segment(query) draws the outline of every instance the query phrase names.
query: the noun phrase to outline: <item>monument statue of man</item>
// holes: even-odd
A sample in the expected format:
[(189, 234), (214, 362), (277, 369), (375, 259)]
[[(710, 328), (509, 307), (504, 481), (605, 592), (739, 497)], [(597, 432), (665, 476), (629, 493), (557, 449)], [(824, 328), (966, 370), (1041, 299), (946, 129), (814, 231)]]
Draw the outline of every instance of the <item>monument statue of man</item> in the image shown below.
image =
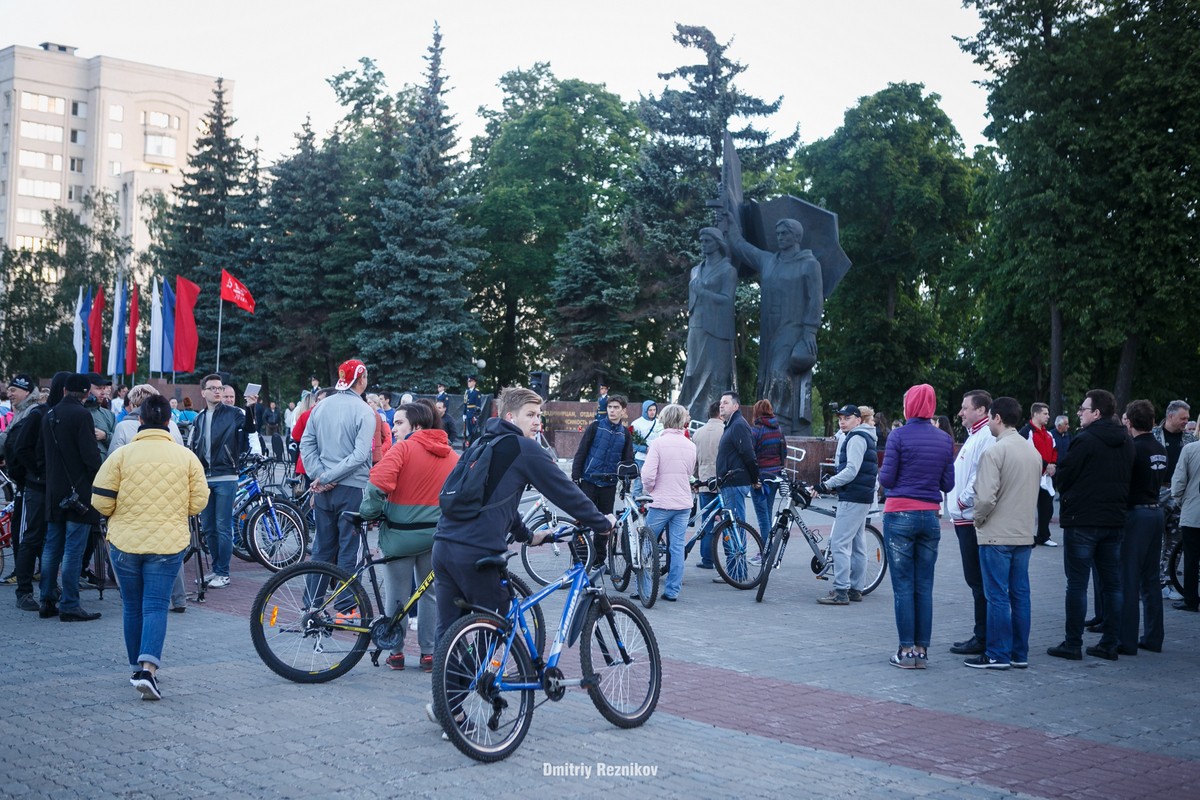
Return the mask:
[(796, 219), (780, 219), (774, 227), (779, 252), (774, 253), (754, 246), (743, 238), (739, 214), (727, 212), (724, 217), (728, 225), (728, 237), (733, 253), (746, 268), (758, 273), (761, 290), (759, 371), (755, 397), (770, 400), (783, 430), (793, 435), (807, 435), (811, 425), (811, 370), (817, 359), (816, 335), (821, 323), (824, 297), (822, 267), (812, 251), (801, 247), (804, 234), (803, 225)]
[(693, 419), (707, 420), (709, 404), (725, 392), (735, 388), (734, 360), (736, 271), (729, 257), (729, 248), (724, 233), (716, 227), (707, 227), (700, 230), (699, 239), (704, 261), (691, 269), (688, 308), (689, 315), (685, 372), (678, 402), (688, 409)]

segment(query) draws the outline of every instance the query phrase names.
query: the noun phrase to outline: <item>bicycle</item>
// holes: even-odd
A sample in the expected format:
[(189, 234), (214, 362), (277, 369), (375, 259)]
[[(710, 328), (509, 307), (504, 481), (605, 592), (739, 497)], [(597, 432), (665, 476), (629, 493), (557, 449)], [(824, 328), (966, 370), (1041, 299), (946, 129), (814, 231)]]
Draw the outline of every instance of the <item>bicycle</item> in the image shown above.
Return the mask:
[[(696, 532), (685, 544), (685, 559), (694, 547), (704, 536), (703, 532), (716, 523), (712, 530), (713, 543), (712, 554), (714, 565), (721, 578), (730, 585), (743, 590), (754, 588), (757, 584), (758, 573), (751, 578), (752, 567), (762, 560), (764, 549), (760, 534), (751, 524), (737, 518), (733, 510), (724, 505), (720, 490), (733, 473), (729, 473), (719, 478), (713, 478), (707, 481), (707, 487), (714, 499), (701, 508), (698, 499), (688, 522), (688, 527), (695, 527)], [(669, 572), (670, 560), (669, 554), (660, 573)]]
[(303, 560), (308, 552), (309, 538), (307, 525), (303, 512), (286, 499), (264, 491), (257, 480), (256, 472), (271, 463), (263, 457), (253, 457), (248, 459), (239, 479), (239, 490), (244, 498), (234, 514), (235, 526), (235, 553), (237, 553), (238, 533), (250, 559), (275, 572)]
[[(460, 602), (460, 606), (473, 612), (457, 620), (440, 640), (434, 660), (432, 709), (450, 741), (465, 755), (480, 762), (494, 762), (508, 757), (519, 747), (531, 726), (535, 692), (544, 691), (547, 700), (560, 701), (569, 687), (583, 687), (602, 716), (617, 727), (632, 728), (646, 723), (658, 703), (662, 680), (662, 667), (657, 642), (648, 621), (636, 605), (624, 598), (609, 598), (603, 585), (604, 564), (590, 570), (579, 560), (557, 581), (522, 600), (516, 592), (507, 562), (516, 554), (511, 552), (477, 560), (476, 569), (499, 569), (502, 582), (509, 587), (510, 602), (505, 614)], [(562, 588), (568, 592), (554, 641), (545, 660), (525, 616), (540, 610), (541, 601)], [(579, 639), (582, 677), (567, 679), (558, 664), (564, 647), (571, 647)], [(551, 536), (557, 541), (587, 539), (587, 529), (563, 526)]]
[[(589, 541), (577, 546), (586, 548), (579, 553), (571, 553), (569, 548), (576, 545), (562, 545), (556, 542), (535, 547), (526, 542), (521, 545), (520, 552), (521, 560), (525, 570), (532, 580), (540, 586), (544, 586), (556, 580), (569, 569), (576, 558), (582, 558), (585, 563), (590, 563), (593, 556), (593, 544)], [(557, 514), (540, 494), (536, 494), (534, 502), (522, 517), (522, 522), (531, 533), (554, 530), (559, 524), (560, 520)]]
[(189, 594), (189, 598), (199, 603), (205, 602), (207, 584), (203, 578), (211, 571), (211, 563), (202, 531), (199, 514), (188, 518), (189, 533), (189, 546), (185, 551), (183, 560), (185, 564), (194, 558), (197, 572), (195, 583), (198, 588), (194, 595)]
[[(829, 541), (821, 547), (822, 535), (809, 528), (800, 515), (803, 510), (835, 517), (836, 511), (811, 506), (813, 498), (811, 490), (803, 481), (792, 481), (785, 475), (767, 479), (776, 484), (779, 496), (787, 499), (787, 505), (781, 508), (768, 535), (766, 552), (761, 561), (756, 600), (762, 602), (772, 570), (780, 566), (794, 525), (801, 533), (814, 553), (810, 565), (817, 579), (827, 579), (834, 566)], [(867, 595), (880, 585), (887, 571), (887, 558), (882, 533), (868, 520), (865, 534), (868, 538), (866, 575), (862, 595)]]
[[(375, 559), (367, 545), (366, 521), (354, 512), (342, 512), (356, 527), (365, 559), (352, 574), (329, 562), (308, 561), (290, 566), (269, 578), (253, 600), (250, 617), (251, 638), (256, 652), (267, 667), (280, 676), (297, 683), (319, 683), (336, 679), (356, 666), (373, 642), (372, 664), (378, 668), (381, 651), (397, 646), (408, 624), (407, 615), (434, 582), (434, 572), (427, 574), (404, 604), (391, 615), (375, 616), (362, 576), (367, 573), (375, 603), (381, 612), (385, 609), (375, 567), (399, 560), (395, 555)], [(540, 611), (534, 618), (534, 628), (544, 645), (545, 627)], [(514, 589), (520, 597), (530, 597), (529, 587), (514, 577)]]
[(661, 550), (656, 537), (646, 525), (646, 506), (652, 498), (644, 495), (627, 502), (633, 477), (637, 475), (637, 466), (619, 468), (618, 477), (620, 484), (619, 498), (626, 504), (618, 519), (609, 550), (608, 563), (610, 578), (616, 591), (625, 591), (633, 578), (637, 598), (646, 609), (652, 607), (657, 599), (661, 574)]

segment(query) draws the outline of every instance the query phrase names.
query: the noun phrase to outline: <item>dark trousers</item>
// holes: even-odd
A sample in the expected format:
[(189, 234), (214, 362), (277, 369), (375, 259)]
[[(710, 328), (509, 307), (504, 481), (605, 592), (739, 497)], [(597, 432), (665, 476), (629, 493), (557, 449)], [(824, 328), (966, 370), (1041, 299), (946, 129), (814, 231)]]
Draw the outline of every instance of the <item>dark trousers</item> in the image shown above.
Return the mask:
[(22, 494), (18, 492), (13, 499), (13, 508), (10, 520), (11, 544), (12, 554), (14, 567), (13, 568), (15, 575), (15, 565), (19, 557), (21, 533), (23, 499)]
[(954, 529), (957, 535), (965, 580), (971, 591), (973, 599), (974, 622), (973, 635), (978, 641), (987, 643), (987, 620), (988, 606), (984, 590), (984, 582), (979, 557), (979, 549), (976, 530), (973, 525), (956, 525)]
[(27, 486), (23, 494), (23, 511), (20, 522), (22, 529), (23, 546), (15, 558), (15, 571), (17, 578), (16, 594), (31, 594), (33, 590), (32, 578), (36, 564), (41, 555), (44, 546), (47, 528), (44, 490)]
[(1118, 641), (1119, 614), (1114, 612), (1123, 607), (1120, 556), (1124, 528), (1083, 527), (1064, 528), (1064, 569), (1067, 579), (1065, 608), (1066, 624), (1066, 645), (1073, 647), (1081, 647), (1087, 603), (1087, 589), (1093, 562), (1101, 575), (1104, 608), (1114, 610), (1104, 620), (1102, 637), (1098, 646), (1108, 649), (1117, 647)]
[(1119, 639), (1122, 646), (1135, 651), (1139, 641), (1139, 616), (1144, 620), (1142, 640), (1152, 649), (1161, 649), (1164, 637), (1162, 596), (1159, 581), (1159, 556), (1164, 526), (1164, 516), (1161, 508), (1142, 508), (1129, 510), (1121, 550), (1123, 605), (1121, 610)]
[(598, 486), (586, 480), (581, 480), (579, 486), (583, 493), (594, 503), (601, 514), (612, 514), (614, 510), (616, 491), (616, 486)]
[(497, 570), (493, 568), (478, 570), (475, 565), (478, 560), (492, 554), (480, 549), (435, 540), (432, 555), (432, 563), (435, 574), (435, 592), (437, 603), (437, 637), (439, 641), (459, 617), (473, 612), (459, 607), (455, 602), (459, 597), (470, 604), (493, 610), (503, 615), (508, 609), (508, 589), (501, 584)]
[(1181, 526), (1179, 530), (1182, 537), (1184, 570), (1183, 602), (1190, 608), (1197, 608), (1200, 604), (1200, 597), (1198, 597), (1198, 585), (1200, 577), (1200, 528)]
[(1051, 538), (1050, 527), (1050, 522), (1053, 515), (1053, 496), (1046, 489), (1039, 489), (1037, 505), (1037, 531), (1035, 537), (1035, 545), (1042, 545)]

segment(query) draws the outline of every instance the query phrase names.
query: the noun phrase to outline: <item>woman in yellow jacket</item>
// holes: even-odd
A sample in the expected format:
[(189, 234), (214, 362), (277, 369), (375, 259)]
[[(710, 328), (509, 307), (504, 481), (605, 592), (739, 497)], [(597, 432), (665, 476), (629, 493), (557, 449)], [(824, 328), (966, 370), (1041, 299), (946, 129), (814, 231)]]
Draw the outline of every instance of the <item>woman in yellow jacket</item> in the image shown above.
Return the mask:
[(196, 456), (172, 440), (168, 427), (172, 415), (168, 399), (154, 394), (141, 404), (141, 427), (131, 443), (114, 451), (102, 466), (93, 484), (92, 503), (97, 511), (108, 518), (108, 538), (111, 558), (122, 595), (125, 643), (131, 668), (135, 670), (130, 681), (146, 701), (162, 699), (154, 676), (159, 667), (166, 630), (168, 598), (189, 540), (188, 517), (200, 513), (207, 505), (209, 492), (203, 468)]

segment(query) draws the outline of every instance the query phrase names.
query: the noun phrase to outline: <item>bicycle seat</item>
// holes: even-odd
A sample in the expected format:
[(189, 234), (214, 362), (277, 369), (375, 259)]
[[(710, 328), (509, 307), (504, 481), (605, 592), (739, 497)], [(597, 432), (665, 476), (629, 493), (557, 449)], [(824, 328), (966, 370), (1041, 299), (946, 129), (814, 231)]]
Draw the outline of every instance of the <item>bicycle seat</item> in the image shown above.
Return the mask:
[(475, 568), (480, 571), (490, 568), (505, 568), (509, 559), (517, 555), (516, 551), (509, 551), (505, 553), (489, 556), (480, 559), (475, 562)]
[(653, 499), (650, 495), (642, 495), (634, 498), (635, 503), (641, 505), (650, 503)]
[(359, 513), (351, 511), (344, 511), (341, 515), (349, 520), (353, 524), (356, 526), (362, 526), (366, 521)]

